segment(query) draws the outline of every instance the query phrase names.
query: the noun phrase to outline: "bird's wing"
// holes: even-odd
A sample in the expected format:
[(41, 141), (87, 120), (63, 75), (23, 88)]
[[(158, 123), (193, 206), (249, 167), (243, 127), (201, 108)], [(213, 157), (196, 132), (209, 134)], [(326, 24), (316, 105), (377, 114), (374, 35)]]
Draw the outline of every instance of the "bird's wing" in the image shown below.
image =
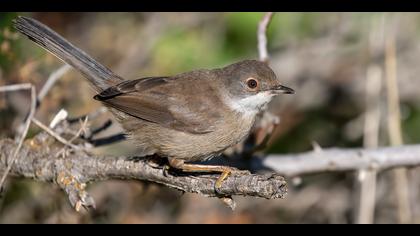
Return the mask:
[[(119, 84), (109, 88), (94, 97), (107, 105), (130, 115), (146, 121), (156, 123), (165, 127), (174, 129), (185, 132), (196, 134), (208, 133), (214, 131), (216, 123), (221, 121), (221, 113), (211, 110), (212, 106), (217, 105), (206, 97), (210, 89), (200, 87), (200, 83), (191, 83), (192, 80), (167, 77), (150, 77), (141, 79), (125, 81)], [(192, 90), (195, 94), (202, 93), (201, 96), (190, 96)]]

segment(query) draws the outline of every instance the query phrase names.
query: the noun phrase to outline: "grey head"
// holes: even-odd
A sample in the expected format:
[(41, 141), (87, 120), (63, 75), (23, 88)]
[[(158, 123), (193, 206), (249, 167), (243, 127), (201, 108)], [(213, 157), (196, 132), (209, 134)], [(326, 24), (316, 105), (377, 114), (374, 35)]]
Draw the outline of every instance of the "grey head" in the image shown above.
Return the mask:
[(245, 60), (227, 66), (218, 70), (216, 70), (219, 75), (217, 78), (223, 80), (223, 83), (228, 96), (225, 97), (225, 101), (235, 110), (242, 113), (253, 114), (261, 110), (271, 101), (274, 96), (281, 94), (293, 94), (295, 90), (282, 85), (273, 71), (266, 63), (255, 60)]

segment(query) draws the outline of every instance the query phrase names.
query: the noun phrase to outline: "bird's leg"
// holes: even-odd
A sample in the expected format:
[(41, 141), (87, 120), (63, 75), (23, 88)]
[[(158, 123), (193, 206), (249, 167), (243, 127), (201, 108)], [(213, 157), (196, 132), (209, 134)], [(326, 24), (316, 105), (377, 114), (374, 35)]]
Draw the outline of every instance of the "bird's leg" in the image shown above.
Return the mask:
[(247, 171), (242, 171), (236, 168), (232, 167), (224, 166), (208, 165), (192, 164), (188, 164), (184, 162), (184, 160), (173, 158), (169, 158), (168, 161), (169, 161), (169, 165), (174, 168), (179, 169), (185, 172), (203, 172), (207, 173), (212, 172), (220, 172), (221, 174), (219, 178), (217, 180), (215, 185), (216, 191), (221, 187), (223, 182), (227, 177), (233, 173), (244, 174), (248, 174), (251, 172)]

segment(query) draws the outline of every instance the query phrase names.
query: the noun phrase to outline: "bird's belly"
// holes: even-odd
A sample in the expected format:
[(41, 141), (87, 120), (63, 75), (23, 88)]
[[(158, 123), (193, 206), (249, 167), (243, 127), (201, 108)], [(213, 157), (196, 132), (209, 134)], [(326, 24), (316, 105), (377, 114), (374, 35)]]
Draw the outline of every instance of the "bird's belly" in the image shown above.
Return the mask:
[(219, 155), (226, 149), (236, 144), (244, 139), (248, 135), (248, 130), (234, 130), (230, 131), (226, 130), (222, 130), (204, 134), (192, 134), (180, 132), (174, 133), (171, 140), (167, 140), (163, 139), (158, 145), (160, 145), (160, 150), (165, 156), (169, 156), (188, 161), (194, 161), (205, 160)]
[[(156, 154), (163, 157), (171, 157), (187, 161), (197, 161), (204, 160), (219, 155), (226, 149), (236, 144), (244, 139), (248, 135), (254, 120), (248, 120), (241, 122), (236, 121), (233, 127), (227, 128), (222, 122), (213, 132), (202, 134), (194, 134), (180, 131), (163, 127), (156, 124), (136, 119), (135, 121), (136, 125), (127, 125), (125, 128), (129, 134), (129, 136), (139, 148), (143, 150), (143, 154), (146, 155)], [(125, 122), (125, 124), (129, 124), (131, 122)]]

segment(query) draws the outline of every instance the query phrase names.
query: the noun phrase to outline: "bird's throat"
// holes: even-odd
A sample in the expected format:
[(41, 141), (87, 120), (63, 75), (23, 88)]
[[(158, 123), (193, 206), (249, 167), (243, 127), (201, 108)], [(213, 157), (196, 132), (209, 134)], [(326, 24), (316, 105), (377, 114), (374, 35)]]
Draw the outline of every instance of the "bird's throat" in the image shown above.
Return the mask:
[(264, 109), (267, 104), (271, 101), (274, 96), (274, 94), (273, 94), (268, 91), (266, 92), (261, 92), (257, 94), (238, 99), (230, 98), (226, 98), (226, 102), (230, 108), (236, 112), (241, 114), (246, 117), (252, 116), (256, 116), (260, 111)]

